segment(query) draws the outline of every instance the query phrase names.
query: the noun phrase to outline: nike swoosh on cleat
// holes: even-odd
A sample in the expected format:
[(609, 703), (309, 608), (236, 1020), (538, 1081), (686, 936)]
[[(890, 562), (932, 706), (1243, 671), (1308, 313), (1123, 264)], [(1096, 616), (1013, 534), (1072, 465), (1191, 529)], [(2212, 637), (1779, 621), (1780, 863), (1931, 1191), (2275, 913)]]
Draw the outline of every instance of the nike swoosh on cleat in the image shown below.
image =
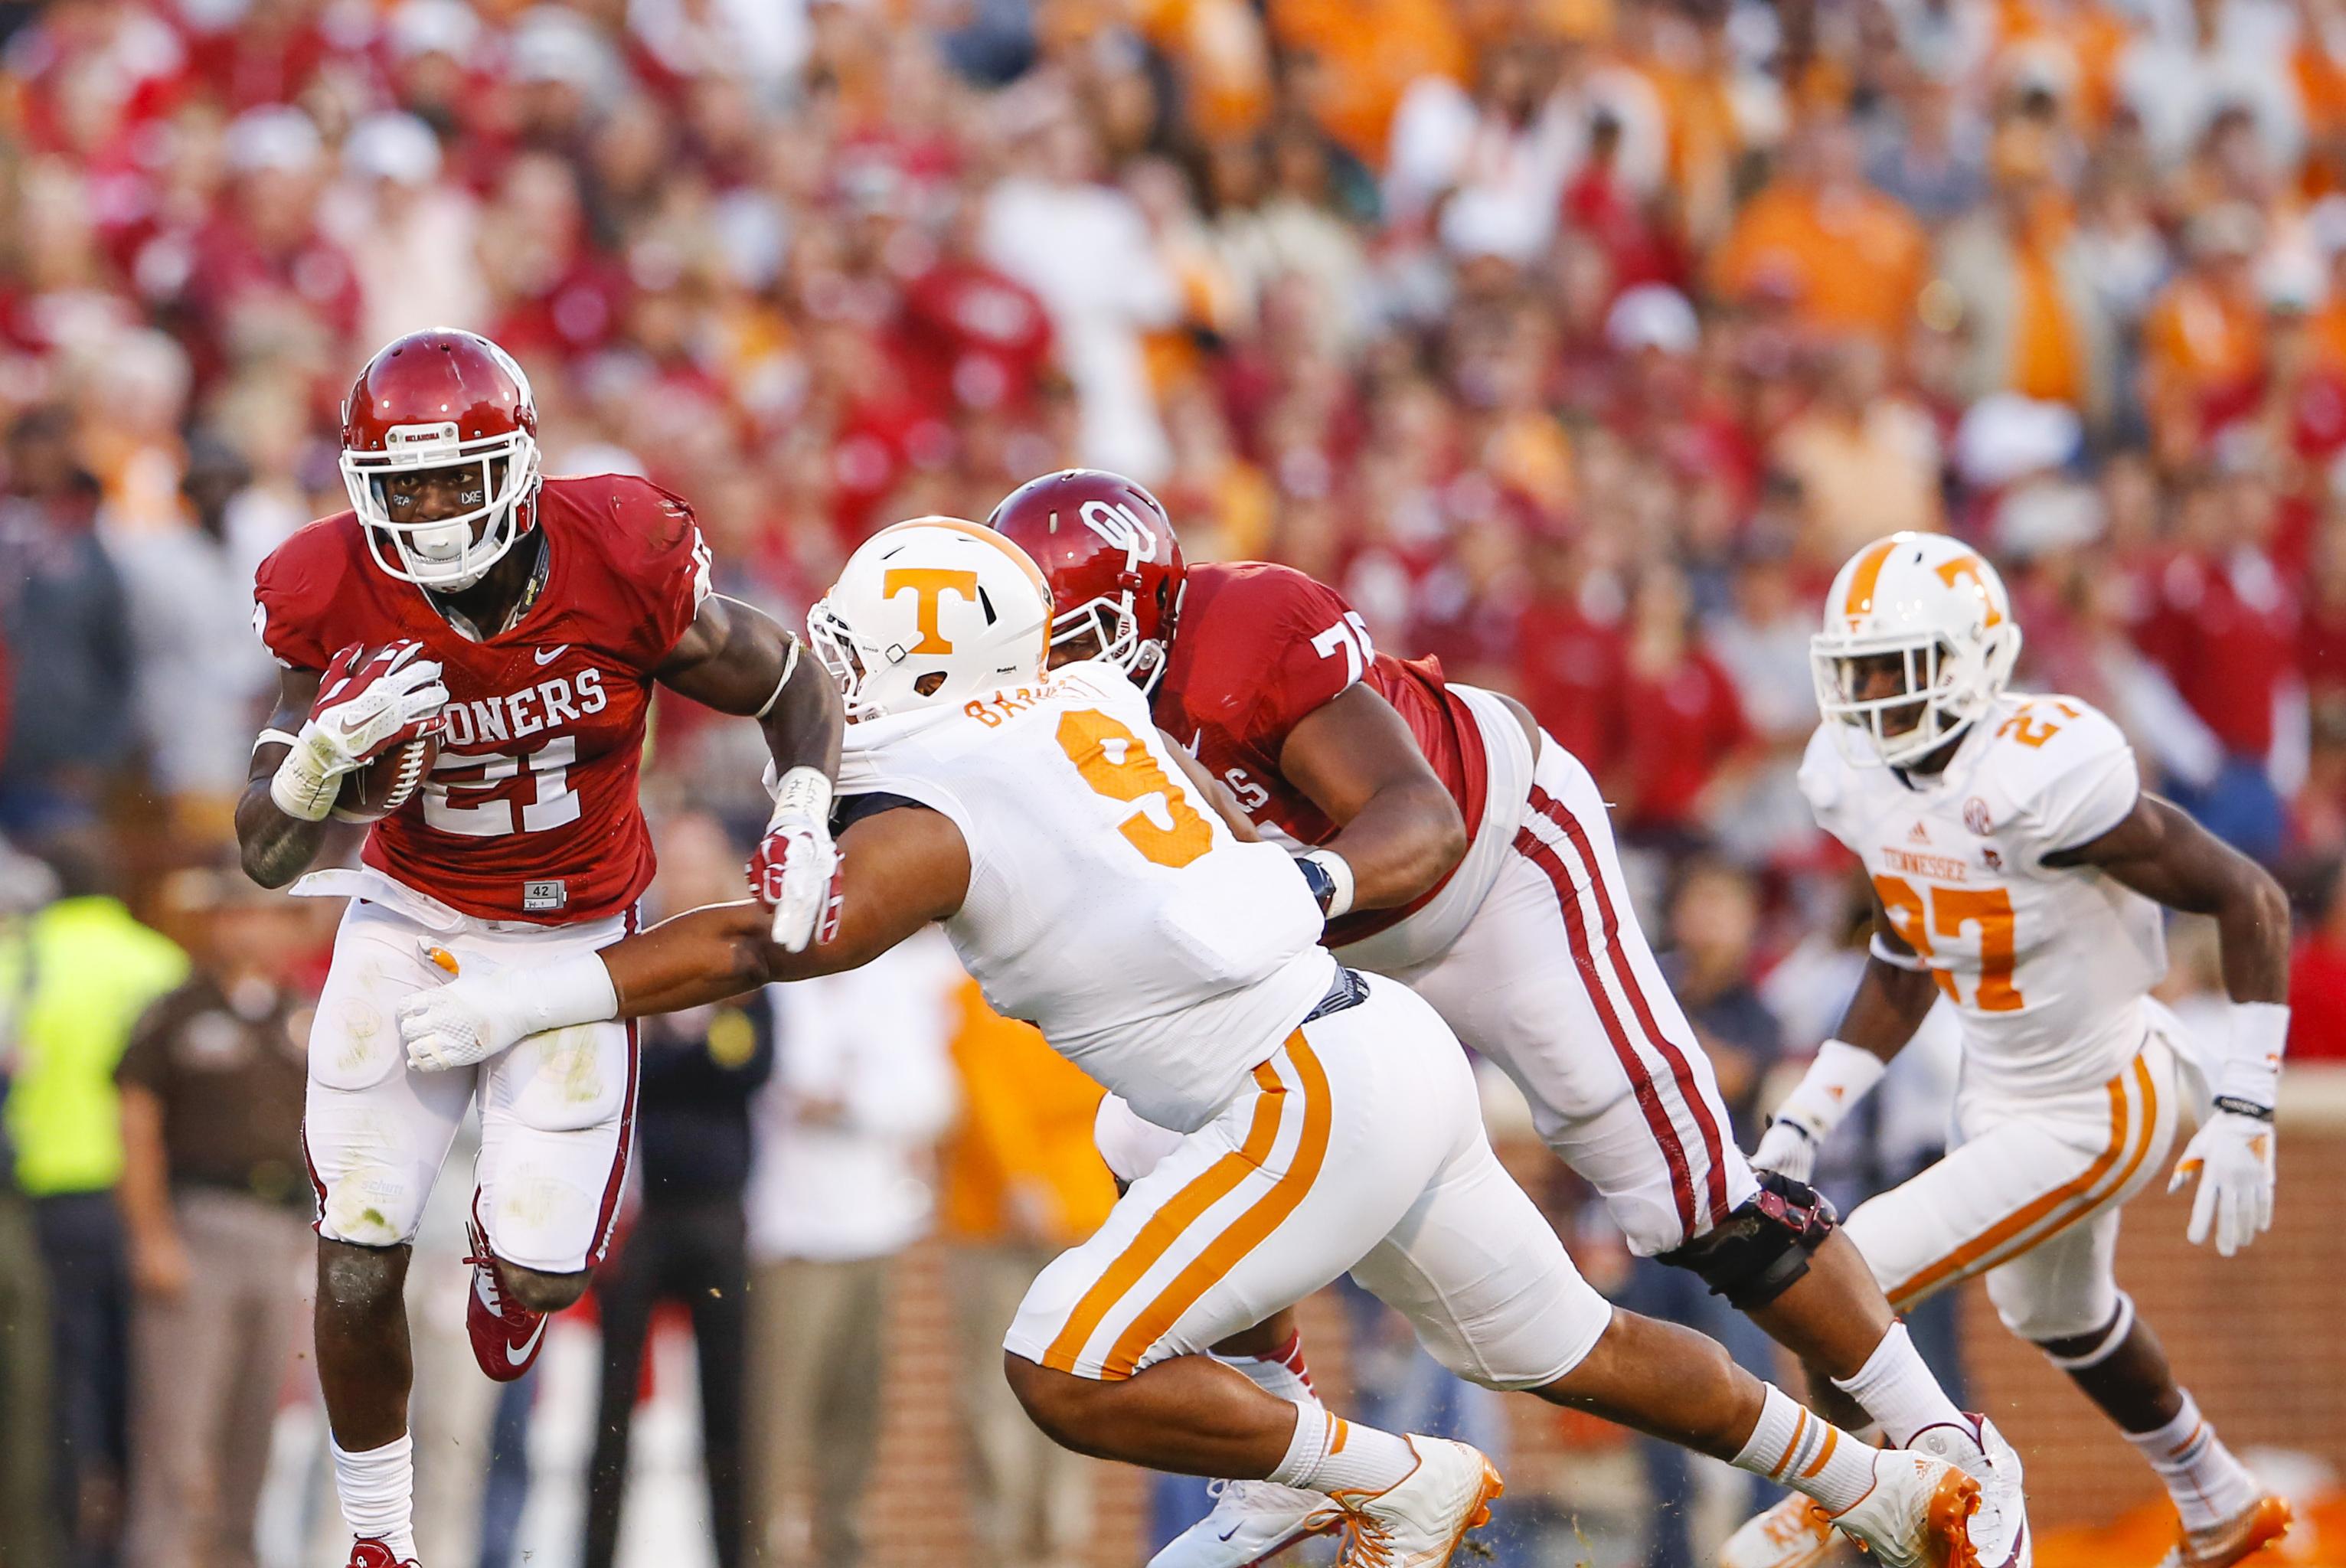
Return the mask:
[(509, 1365), (519, 1367), (529, 1359), (546, 1329), (546, 1320), (542, 1318), (528, 1339), (518, 1349), (509, 1345), (505, 1347), (505, 1353)]
[(540, 667), (544, 667), (560, 657), (570, 645), (565, 644), (550, 649), (540, 648), (534, 653), (535, 663)]

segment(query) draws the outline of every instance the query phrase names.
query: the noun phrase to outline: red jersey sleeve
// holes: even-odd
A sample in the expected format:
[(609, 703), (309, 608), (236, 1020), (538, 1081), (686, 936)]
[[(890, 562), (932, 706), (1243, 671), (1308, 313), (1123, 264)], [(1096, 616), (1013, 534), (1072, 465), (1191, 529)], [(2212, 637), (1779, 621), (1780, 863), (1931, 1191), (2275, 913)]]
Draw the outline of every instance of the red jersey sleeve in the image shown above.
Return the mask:
[(640, 667), (649, 671), (664, 661), (692, 624), (711, 590), (712, 556), (688, 502), (647, 481), (618, 477), (612, 482), (611, 556), (621, 596), (635, 624), (632, 650)]
[(1245, 575), (1225, 587), (1216, 606), (1220, 645), (1215, 678), (1192, 684), (1194, 687), (1226, 693), (1226, 714), (1216, 716), (1233, 735), (1275, 757), (1288, 732), (1306, 716), (1363, 678), (1374, 656), (1362, 621), (1338, 594), (1305, 574), (1282, 566), (1262, 565), (1245, 567)]
[(271, 656), (283, 666), (321, 671), (350, 639), (333, 640), (332, 609), (341, 593), (350, 563), (342, 537), (342, 518), (329, 518), (299, 530), (265, 558), (257, 570), (254, 586), (254, 629)]

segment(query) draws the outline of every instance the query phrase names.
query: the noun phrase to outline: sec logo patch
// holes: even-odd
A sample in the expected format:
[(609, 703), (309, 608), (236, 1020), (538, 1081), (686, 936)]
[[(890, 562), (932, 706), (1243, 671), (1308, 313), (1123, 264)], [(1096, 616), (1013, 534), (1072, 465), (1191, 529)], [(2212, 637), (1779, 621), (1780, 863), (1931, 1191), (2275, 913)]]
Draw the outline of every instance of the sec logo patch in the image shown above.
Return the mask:
[(1963, 809), (1963, 819), (1967, 829), (1976, 836), (1986, 837), (1994, 830), (1990, 809), (1983, 799), (1975, 796), (1966, 800)]

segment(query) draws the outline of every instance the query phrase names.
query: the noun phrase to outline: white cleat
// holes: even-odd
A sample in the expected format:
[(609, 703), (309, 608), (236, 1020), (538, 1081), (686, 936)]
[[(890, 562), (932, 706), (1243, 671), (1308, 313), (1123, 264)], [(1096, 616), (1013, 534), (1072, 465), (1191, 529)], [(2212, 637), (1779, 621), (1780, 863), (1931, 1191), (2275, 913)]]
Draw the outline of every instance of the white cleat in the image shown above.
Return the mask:
[(1418, 1457), (1417, 1466), (1401, 1481), (1375, 1494), (1341, 1489), (1330, 1496), (1340, 1511), (1345, 1543), (1338, 1568), (1440, 1568), (1450, 1562), (1467, 1533), (1488, 1521), (1490, 1501), (1502, 1493), (1504, 1485), (1497, 1471), (1480, 1451), (1464, 1443), (1412, 1434), (1405, 1439)]
[(1210, 1481), (1216, 1499), (1214, 1510), (1150, 1558), (1148, 1568), (1255, 1568), (1310, 1537), (1333, 1532), (1343, 1525), (1343, 1513), (1327, 1495), (1257, 1479)]
[(1820, 1568), (1828, 1563), (1855, 1562), (1856, 1554), (1813, 1501), (1793, 1492), (1747, 1522), (1723, 1544), (1718, 1561), (1719, 1568)]
[(1980, 1484), (1957, 1467), (1917, 1452), (1895, 1449), (1878, 1452), (1874, 1461), (1874, 1485), (1862, 1499), (1829, 1521), (1875, 1557), (1882, 1568), (1982, 1568), (1966, 1526), (1980, 1504)]
[(1956, 1466), (1980, 1483), (1980, 1507), (1970, 1522), (1969, 1533), (1983, 1568), (2034, 1568), (2033, 1543), (2025, 1514), (2022, 1463), (2016, 1451), (1985, 1417), (1969, 1416), (1967, 1426), (1934, 1425), (1915, 1435), (1906, 1447)]

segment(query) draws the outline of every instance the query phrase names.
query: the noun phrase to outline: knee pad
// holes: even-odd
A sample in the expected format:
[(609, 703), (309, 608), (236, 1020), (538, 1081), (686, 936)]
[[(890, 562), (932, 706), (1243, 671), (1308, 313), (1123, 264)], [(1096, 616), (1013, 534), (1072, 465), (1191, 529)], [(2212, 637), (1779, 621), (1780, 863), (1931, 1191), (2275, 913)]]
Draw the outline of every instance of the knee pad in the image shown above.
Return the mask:
[(1812, 1187), (1773, 1172), (1757, 1172), (1761, 1192), (1704, 1235), (1660, 1256), (1661, 1262), (1691, 1271), (1738, 1310), (1748, 1312), (1767, 1307), (1809, 1271), (1809, 1258), (1834, 1230), (1839, 1220), (1830, 1202)]

